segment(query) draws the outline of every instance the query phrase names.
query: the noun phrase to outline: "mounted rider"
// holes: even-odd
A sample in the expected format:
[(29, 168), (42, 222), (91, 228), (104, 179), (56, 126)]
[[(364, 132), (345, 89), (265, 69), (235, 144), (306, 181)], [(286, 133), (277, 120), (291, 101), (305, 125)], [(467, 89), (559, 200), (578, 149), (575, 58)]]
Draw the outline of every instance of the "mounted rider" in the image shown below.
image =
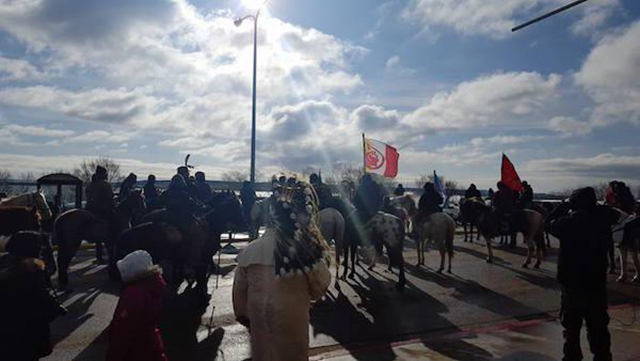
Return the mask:
[(383, 199), (386, 193), (382, 186), (376, 182), (370, 174), (365, 174), (362, 178), (361, 182), (357, 189), (354, 199), (354, 206), (356, 207), (356, 211), (362, 224), (366, 224), (381, 208), (383, 204)]
[(493, 200), (493, 205), (495, 208), (494, 214), (501, 223), (503, 232), (509, 232), (511, 222), (515, 208), (516, 202), (516, 196), (513, 190), (504, 183), (499, 181), (497, 184), (498, 191), (495, 192)]
[(114, 194), (112, 186), (107, 180), (108, 178), (108, 174), (107, 169), (99, 165), (98, 165), (92, 177), (92, 179), (85, 191), (87, 200), (85, 208), (97, 217), (107, 223), (109, 230), (109, 237), (112, 241), (115, 236), (116, 222)]
[(396, 188), (395, 188), (393, 193), (395, 197), (396, 196), (403, 196), (405, 193), (405, 189), (403, 186), (403, 184), (398, 184)]
[(533, 205), (534, 192), (531, 186), (527, 181), (523, 181), (522, 183), (523, 191), (520, 195), (519, 198), (519, 208), (522, 209), (530, 209)]
[(199, 201), (206, 203), (213, 198), (214, 194), (210, 186), (206, 181), (205, 177), (205, 173), (201, 171), (195, 172), (195, 182), (196, 194)]
[(419, 224), (422, 223), (428, 219), (428, 217), (435, 213), (438, 213), (443, 211), (442, 205), (444, 201), (443, 197), (436, 191), (435, 186), (432, 182), (426, 182), (423, 187), (424, 191), (419, 200), (418, 207), (418, 211), (415, 217), (415, 222)]
[(190, 172), (188, 166), (181, 166), (177, 168), (177, 174), (182, 176), (185, 183), (186, 188), (184, 189), (188, 194), (191, 198), (196, 199), (198, 195), (197, 188), (195, 184), (195, 178), (190, 177)]
[(143, 191), (147, 208), (151, 208), (154, 205), (155, 201), (159, 194), (155, 184), (156, 178), (154, 174), (150, 174), (145, 185), (144, 186)]
[(118, 195), (118, 202), (121, 202), (125, 200), (131, 193), (135, 188), (137, 181), (137, 175), (133, 173), (130, 173), (123, 181), (120, 188)]
[(477, 189), (476, 185), (472, 183), (469, 187), (465, 192), (465, 196), (464, 194), (465, 199), (469, 199), (474, 198), (482, 199), (482, 197), (481, 192)]
[(243, 215), (246, 223), (249, 224), (251, 221), (251, 211), (255, 203), (257, 198), (256, 193), (250, 181), (244, 181), (242, 187), (240, 191), (240, 198), (242, 205)]
[[(181, 174), (177, 174), (172, 177), (169, 187), (163, 195), (170, 222), (176, 225), (186, 239), (190, 243), (188, 259), (188, 263), (197, 270), (206, 269), (206, 260), (204, 260), (202, 251), (205, 246), (206, 240), (203, 236), (206, 231), (200, 221), (198, 221), (195, 215), (204, 213), (204, 206), (198, 201), (189, 195), (187, 183)], [(207, 289), (198, 289), (203, 297), (206, 293)], [(198, 283), (199, 286), (205, 286)]]
[(309, 182), (315, 191), (319, 202), (318, 206), (319, 210), (331, 207), (336, 208), (334, 204), (334, 199), (333, 195), (329, 186), (323, 183), (319, 175), (313, 172), (309, 177)]
[(636, 201), (629, 187), (623, 182), (615, 180), (609, 183), (609, 187), (606, 192), (605, 203), (610, 206), (617, 208), (628, 214), (635, 213), (637, 205), (636, 206)]

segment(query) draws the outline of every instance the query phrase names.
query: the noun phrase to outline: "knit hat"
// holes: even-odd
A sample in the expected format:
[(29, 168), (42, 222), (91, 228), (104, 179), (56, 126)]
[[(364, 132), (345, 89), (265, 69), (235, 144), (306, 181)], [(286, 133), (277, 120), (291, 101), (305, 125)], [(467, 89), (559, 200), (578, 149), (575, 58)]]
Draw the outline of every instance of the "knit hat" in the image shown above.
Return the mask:
[(137, 250), (127, 255), (121, 260), (117, 262), (117, 267), (120, 273), (122, 281), (126, 283), (142, 279), (154, 273), (159, 273), (160, 269), (158, 266), (154, 265), (151, 257), (148, 252), (141, 250)]
[(594, 207), (597, 203), (597, 199), (595, 191), (592, 187), (586, 187), (575, 190), (571, 195), (569, 201), (573, 209), (578, 210), (578, 209), (583, 210), (588, 209)]

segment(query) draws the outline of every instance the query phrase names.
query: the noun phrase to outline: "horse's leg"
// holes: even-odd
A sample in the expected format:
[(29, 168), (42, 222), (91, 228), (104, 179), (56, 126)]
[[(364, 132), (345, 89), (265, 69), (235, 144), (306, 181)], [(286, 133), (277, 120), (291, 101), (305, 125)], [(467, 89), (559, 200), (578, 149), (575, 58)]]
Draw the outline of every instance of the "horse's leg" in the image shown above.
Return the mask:
[(335, 264), (336, 270), (336, 276), (335, 274), (336, 280), (337, 280), (339, 276), (340, 255), (340, 254), (342, 251), (342, 246), (341, 241), (336, 240), (335, 245), (336, 265)]
[(421, 254), (420, 252), (422, 240), (420, 239), (422, 238), (421, 234), (418, 233), (417, 237), (416, 238), (416, 244), (417, 260), (416, 267), (420, 267), (421, 263), (421, 259), (420, 258)]
[(532, 257), (534, 252), (534, 246), (532, 243), (533, 240), (529, 237), (525, 236), (525, 240), (527, 248), (527, 257), (523, 265), (522, 266), (523, 268), (527, 268), (531, 262)]
[(356, 262), (355, 262), (357, 250), (357, 245), (354, 243), (350, 245), (351, 259), (351, 271), (349, 275), (350, 278), (354, 278), (355, 276), (355, 272)]
[(634, 248), (631, 249), (632, 258), (633, 264), (634, 262), (635, 272), (636, 272), (634, 277), (631, 282), (640, 282), (640, 260), (638, 254), (638, 250)]
[(486, 262), (489, 263), (493, 263), (493, 253), (492, 249), (491, 238), (484, 236), (486, 243), (488, 255), (486, 259)]
[[(468, 242), (468, 235), (467, 226), (467, 222), (464, 222), (463, 224), (464, 238), (464, 242)], [(472, 230), (472, 226), (470, 223), (471, 238), (473, 238), (473, 232), (472, 234), (473, 228)]]
[(103, 246), (102, 241), (99, 240), (95, 242), (95, 245), (96, 259), (99, 264), (103, 264), (104, 263), (103, 250)]
[(349, 255), (350, 245), (345, 242), (343, 250), (343, 271), (342, 280), (346, 280), (349, 264)]
[(58, 239), (58, 244), (59, 248), (58, 253), (58, 284), (59, 290), (64, 291), (68, 290), (69, 282), (68, 272), (71, 261), (75, 255), (81, 243), (81, 239), (74, 240), (64, 239)]
[(620, 247), (620, 255), (621, 269), (620, 276), (617, 278), (617, 282), (619, 282), (623, 283), (627, 281), (627, 277), (628, 257), (628, 248), (624, 245)]
[(438, 270), (438, 273), (442, 273), (444, 269), (445, 257), (445, 247), (444, 240), (439, 240), (438, 242), (438, 246), (441, 258), (440, 266)]
[(608, 255), (609, 257), (609, 274), (615, 274), (616, 270), (615, 250), (615, 246), (613, 241), (609, 243)]
[(406, 279), (404, 265), (404, 260), (402, 252), (401, 246), (394, 247), (387, 247), (387, 251), (391, 263), (392, 261), (399, 271), (399, 279), (396, 285), (396, 290), (400, 292), (404, 292), (404, 287), (406, 284)]

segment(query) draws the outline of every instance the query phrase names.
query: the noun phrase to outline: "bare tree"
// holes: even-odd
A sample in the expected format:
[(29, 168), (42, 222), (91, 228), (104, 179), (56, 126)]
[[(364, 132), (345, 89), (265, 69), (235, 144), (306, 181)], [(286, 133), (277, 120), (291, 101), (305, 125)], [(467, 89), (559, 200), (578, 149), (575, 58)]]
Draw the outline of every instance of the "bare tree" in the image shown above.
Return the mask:
[(104, 157), (100, 157), (90, 160), (85, 160), (73, 170), (73, 174), (84, 182), (89, 183), (93, 174), (94, 174), (97, 166), (101, 166), (107, 169), (108, 177), (108, 182), (113, 183), (121, 182), (124, 178), (121, 173), (120, 165), (110, 158)]
[(4, 193), (8, 195), (12, 191), (12, 187), (11, 186), (8, 182), (11, 178), (11, 174), (8, 170), (0, 169), (0, 193)]
[[(446, 190), (454, 190), (459, 189), (460, 185), (457, 181), (448, 179), (441, 175), (438, 176), (443, 185)], [(433, 174), (428, 175), (423, 174), (415, 178), (415, 183), (418, 188), (422, 188), (426, 182), (434, 182), (434, 178)]]
[(19, 179), (24, 182), (27, 183), (31, 182), (35, 185), (22, 185), (14, 187), (14, 192), (18, 194), (33, 192), (35, 189), (36, 178), (34, 173), (30, 172), (26, 172), (28, 173), (22, 173)]

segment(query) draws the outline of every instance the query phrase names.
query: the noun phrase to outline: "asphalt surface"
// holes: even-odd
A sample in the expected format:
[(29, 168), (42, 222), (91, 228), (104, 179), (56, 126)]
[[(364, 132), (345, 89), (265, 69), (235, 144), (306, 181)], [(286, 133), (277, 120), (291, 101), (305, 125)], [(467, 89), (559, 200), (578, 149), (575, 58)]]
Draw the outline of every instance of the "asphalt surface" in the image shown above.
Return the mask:
[[(396, 292), (394, 287), (398, 274), (386, 272), (386, 264), (379, 264), (372, 272), (358, 266), (356, 278), (332, 284), (328, 296), (311, 309), (311, 355), (318, 360), (334, 357), (341, 360), (448, 359), (491, 359), (508, 353), (529, 352), (522, 347), (527, 339), (548, 340), (537, 345), (556, 357), (561, 339), (557, 324), (551, 323), (558, 311), (560, 294), (555, 279), (557, 241), (553, 243), (546, 261), (539, 270), (520, 268), (526, 252), (521, 244), (515, 249), (495, 247), (495, 264), (485, 264), (486, 249), (482, 243), (465, 243), (457, 236), (452, 274), (434, 272), (439, 263), (439, 255), (434, 251), (427, 253), (427, 267), (414, 267), (417, 259), (413, 242), (407, 242), (405, 253), (407, 265), (407, 287), (403, 293)], [(199, 306), (188, 289), (167, 299), (161, 328), (169, 357), (173, 360), (244, 360), (250, 357), (247, 330), (235, 322), (231, 300), (231, 290), (235, 266), (235, 254), (222, 254), (221, 259), (221, 276), (211, 276), (208, 285), (213, 298), (206, 310)], [(119, 286), (109, 281), (104, 266), (96, 264), (91, 250), (82, 250), (72, 268), (69, 279), (74, 292), (60, 296), (70, 313), (54, 322), (51, 328), (56, 350), (47, 360), (104, 360), (108, 341), (107, 327), (116, 305)], [(640, 286), (610, 283), (610, 304), (623, 307), (640, 299)], [(534, 328), (517, 331), (518, 335), (499, 333), (504, 325), (526, 325)], [(629, 343), (624, 360), (640, 356), (640, 347)], [(629, 337), (618, 337), (614, 333), (614, 344)], [(626, 323), (632, 317), (624, 313), (622, 322)], [(240, 242), (233, 245), (241, 249), (246, 243)], [(479, 334), (478, 329), (494, 330)], [(375, 359), (369, 350), (373, 347)], [(477, 335), (469, 340), (469, 334)]]

